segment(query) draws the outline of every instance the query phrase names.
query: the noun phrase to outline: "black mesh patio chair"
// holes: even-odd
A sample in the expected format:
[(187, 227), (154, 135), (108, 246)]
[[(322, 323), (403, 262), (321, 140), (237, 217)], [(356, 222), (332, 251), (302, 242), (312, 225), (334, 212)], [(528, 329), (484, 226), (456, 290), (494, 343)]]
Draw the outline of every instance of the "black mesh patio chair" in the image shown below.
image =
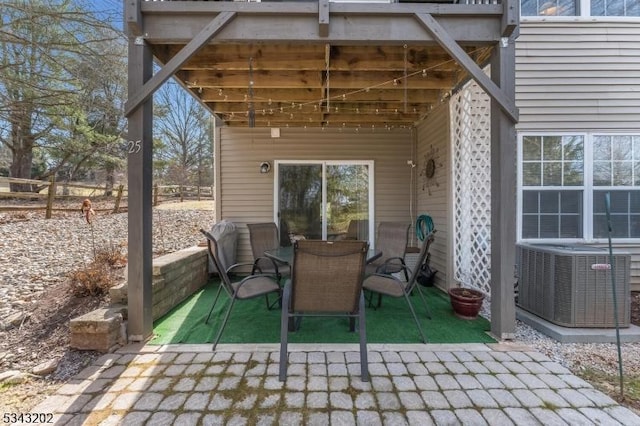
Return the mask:
[[(220, 283), (212, 305), (205, 321), (207, 324), (223, 289), (230, 298), (230, 302), (225, 314), (221, 325), (213, 344), (214, 351), (220, 339), (229, 317), (231, 311), (236, 300), (245, 300), (263, 296), (274, 293), (280, 296), (281, 292), (281, 287), (273, 275), (263, 274), (253, 274), (245, 277), (239, 281), (233, 282), (229, 276), (230, 271), (244, 264), (234, 264), (225, 270), (221, 265), (219, 255), (219, 248), (216, 239), (207, 231), (200, 229), (207, 239), (208, 252), (216, 267), (220, 277)], [(269, 302), (267, 298), (267, 306), (269, 309)]]
[(290, 267), (288, 264), (279, 262), (264, 255), (264, 251), (275, 249), (280, 247), (279, 235), (279, 231), (275, 223), (270, 222), (268, 223), (251, 223), (247, 225), (252, 252), (254, 259), (254, 268), (252, 272), (258, 272), (266, 274), (275, 274), (279, 282), (282, 278), (290, 275)]
[(281, 339), (279, 377), (280, 381), (286, 381), (288, 352), (288, 333), (299, 328), (299, 319), (303, 316), (345, 316), (349, 318), (350, 328), (354, 332), (356, 317), (359, 325), (361, 375), (362, 381), (369, 381), (366, 341), (366, 330), (364, 300), (362, 288), (365, 261), (369, 243), (362, 241), (334, 241), (302, 240), (294, 243), (294, 255), (291, 278), (285, 283), (281, 319)]
[(389, 274), (401, 272), (404, 272), (406, 281), (408, 281), (408, 275), (404, 259), (405, 254), (408, 243), (408, 239), (410, 224), (403, 222), (381, 222), (378, 226), (376, 244), (376, 248), (382, 251), (382, 256), (374, 261), (366, 265), (365, 273), (368, 275), (375, 273)]
[[(427, 257), (431, 245), (434, 240), (435, 229), (427, 235), (423, 241), (416, 265), (410, 276), (409, 280), (405, 282), (392, 275), (380, 273), (375, 273), (369, 276), (364, 280), (363, 287), (364, 289), (380, 295), (404, 298), (414, 319), (421, 336), (423, 343), (427, 342), (426, 338), (419, 321), (412, 303), (409, 298), (412, 293), (416, 289), (425, 307), (427, 318), (431, 319), (431, 313), (420, 285), (417, 284), (417, 278), (420, 271), (420, 267)], [(407, 271), (407, 265), (402, 267)]]

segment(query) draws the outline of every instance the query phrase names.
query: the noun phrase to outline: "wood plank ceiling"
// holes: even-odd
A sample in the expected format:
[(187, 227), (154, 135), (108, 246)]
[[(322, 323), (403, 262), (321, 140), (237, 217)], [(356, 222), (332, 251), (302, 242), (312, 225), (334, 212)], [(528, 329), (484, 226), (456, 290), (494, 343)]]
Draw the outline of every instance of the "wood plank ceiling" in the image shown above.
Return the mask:
[[(310, 44), (210, 44), (204, 47), (180, 68), (176, 76), (183, 84), (228, 126), (261, 127), (292, 127), (315, 126), (370, 128), (412, 126), (428, 114), (433, 107), (444, 100), (457, 87), (470, 77), (443, 49), (436, 45), (423, 46), (391, 45), (377, 46)], [(185, 46), (177, 44), (152, 45), (155, 58), (164, 65)], [(480, 67), (487, 63), (491, 52), (491, 46), (465, 46), (465, 50)]]

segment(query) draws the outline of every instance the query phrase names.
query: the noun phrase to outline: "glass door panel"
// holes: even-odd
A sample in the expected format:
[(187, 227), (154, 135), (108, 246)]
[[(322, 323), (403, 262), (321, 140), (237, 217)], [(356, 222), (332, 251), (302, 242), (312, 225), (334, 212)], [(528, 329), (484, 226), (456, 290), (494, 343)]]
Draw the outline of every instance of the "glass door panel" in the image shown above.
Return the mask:
[(277, 208), (276, 215), (281, 234), (281, 246), (298, 239), (323, 239), (328, 240), (351, 239), (366, 240), (373, 245), (370, 220), (373, 216), (372, 207), (372, 196), (373, 162), (284, 162), (276, 162), (277, 178)]
[(369, 237), (369, 167), (365, 164), (326, 164), (326, 213), (327, 239), (355, 239), (368, 241)]
[(278, 213), (279, 227), (281, 234), (281, 244), (285, 245), (289, 241), (297, 239), (322, 239), (322, 179), (323, 165), (318, 163), (312, 164), (285, 164), (279, 164), (278, 171)]

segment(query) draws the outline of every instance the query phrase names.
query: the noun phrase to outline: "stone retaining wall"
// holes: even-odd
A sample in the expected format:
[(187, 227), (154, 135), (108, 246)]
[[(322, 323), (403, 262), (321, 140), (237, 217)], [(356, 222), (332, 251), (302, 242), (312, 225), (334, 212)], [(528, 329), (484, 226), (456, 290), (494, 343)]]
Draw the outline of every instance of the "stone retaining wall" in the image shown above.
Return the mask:
[[(194, 246), (153, 259), (152, 303), (153, 301), (152, 313), (153, 321), (157, 320), (206, 284), (208, 280), (208, 255), (206, 247)], [(110, 294), (112, 307), (100, 309), (86, 314), (70, 321), (71, 347), (78, 349), (108, 352), (127, 341), (119, 325), (127, 318), (126, 308), (127, 304), (127, 282), (110, 289)]]
[(152, 314), (154, 320), (160, 318), (177, 305), (206, 284), (208, 280), (208, 260), (206, 247), (192, 247), (159, 257), (153, 260), (153, 294), (152, 299), (153, 303)]

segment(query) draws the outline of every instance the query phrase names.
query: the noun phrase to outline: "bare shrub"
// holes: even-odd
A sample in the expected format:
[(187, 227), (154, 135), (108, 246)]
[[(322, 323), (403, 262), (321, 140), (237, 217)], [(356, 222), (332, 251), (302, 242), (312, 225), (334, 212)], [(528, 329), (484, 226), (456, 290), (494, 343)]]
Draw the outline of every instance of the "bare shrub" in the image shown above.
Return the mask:
[(92, 296), (98, 296), (107, 294), (109, 289), (117, 283), (117, 278), (114, 270), (123, 268), (127, 262), (126, 256), (122, 252), (120, 247), (112, 246), (112, 247), (99, 250), (96, 254), (94, 260), (84, 267), (69, 274), (70, 282), (70, 289), (73, 295), (77, 297)]

